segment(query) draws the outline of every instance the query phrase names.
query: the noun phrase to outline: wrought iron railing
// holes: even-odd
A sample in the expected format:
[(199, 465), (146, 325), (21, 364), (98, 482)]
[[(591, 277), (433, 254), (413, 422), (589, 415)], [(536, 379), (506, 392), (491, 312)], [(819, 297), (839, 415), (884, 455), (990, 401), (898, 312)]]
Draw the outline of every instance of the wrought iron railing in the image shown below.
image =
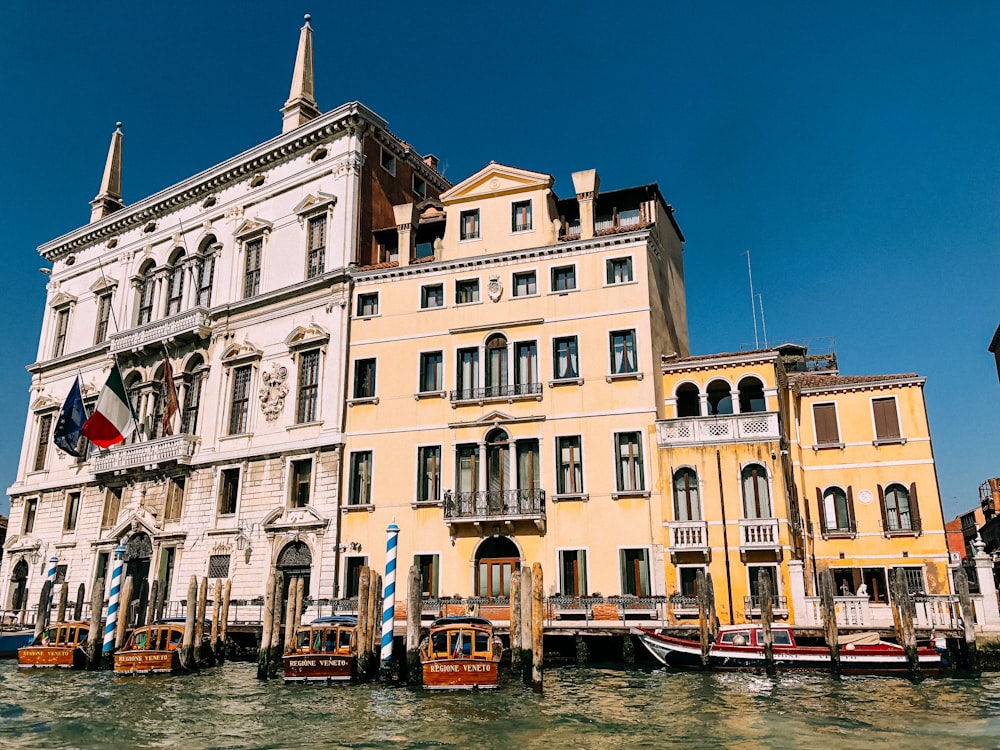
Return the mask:
[(521, 396), (536, 396), (542, 394), (542, 382), (530, 382), (528, 383), (520, 383), (488, 386), (481, 388), (471, 388), (452, 390), (449, 397), (452, 402), (510, 398)]
[(443, 504), (445, 519), (482, 519), (539, 516), (545, 514), (545, 492), (542, 488), (528, 489), (492, 490), (459, 492), (445, 491)]

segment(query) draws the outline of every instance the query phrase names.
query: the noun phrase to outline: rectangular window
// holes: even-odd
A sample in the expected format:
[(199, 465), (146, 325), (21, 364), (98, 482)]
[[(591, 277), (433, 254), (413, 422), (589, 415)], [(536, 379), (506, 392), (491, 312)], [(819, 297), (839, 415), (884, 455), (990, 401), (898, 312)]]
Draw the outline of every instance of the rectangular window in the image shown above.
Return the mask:
[(923, 566), (911, 566), (903, 567), (898, 567), (905, 572), (907, 589), (912, 594), (925, 593), (925, 588), (923, 570)]
[(65, 346), (68, 332), (68, 326), (70, 310), (67, 308), (58, 311), (56, 314), (56, 324), (53, 351), (53, 358), (62, 356), (65, 350)]
[(62, 564), (56, 566), (56, 569), (54, 582), (56, 585), (60, 585), (66, 581), (68, 570), (68, 565)]
[(442, 284), (434, 284), (421, 287), (421, 309), (430, 309), (443, 307), (444, 303), (444, 293)]
[(229, 424), (229, 435), (245, 434), (248, 430), (250, 388), (251, 364), (233, 368), (232, 375), (233, 380), (232, 395)]
[(117, 523), (121, 505), (122, 492), (121, 488), (113, 488), (109, 487), (106, 491), (101, 524), (102, 529), (108, 529), (114, 527)]
[(882, 603), (888, 603), (888, 588), (885, 568), (881, 567), (874, 567), (872, 568), (862, 568), (862, 581), (867, 587), (868, 598), (871, 602)]
[(586, 550), (562, 550), (558, 552), (559, 560), (559, 566), (561, 578), (560, 583), (560, 591), (562, 595), (575, 597), (586, 596), (588, 591), (587, 578)]
[(435, 502), (440, 500), (441, 446), (427, 446), (418, 448), (417, 502)]
[(95, 568), (94, 584), (96, 584), (100, 581), (107, 581), (108, 566), (110, 557), (110, 552), (99, 552), (97, 558)]
[(359, 586), (361, 569), (367, 565), (367, 556), (349, 556), (345, 558), (345, 588), (344, 593), (345, 597), (350, 598), (358, 597), (359, 593)]
[(198, 305), (204, 307), (210, 307), (215, 265), (215, 255), (206, 255), (202, 258), (199, 268), (198, 293)]
[(457, 353), (458, 361), (456, 384), (459, 393), (458, 399), (472, 399), (479, 385), (478, 365), (479, 361), (479, 349), (475, 348), (459, 349)]
[(372, 480), (372, 451), (352, 452), (350, 463), (350, 482), (349, 505), (367, 505), (372, 504), (371, 484)]
[(317, 417), (318, 404), (319, 371), (320, 353), (318, 349), (301, 353), (299, 360), (298, 392), (296, 408), (296, 423), (304, 424), (316, 421)]
[(443, 389), (443, 353), (439, 351), (435, 352), (424, 352), (420, 354), (420, 392), (425, 393), (438, 392)]
[(257, 295), (260, 289), (260, 282), (263, 238), (248, 241), (245, 245), (244, 272), (244, 292), (243, 297), (248, 298)]
[(413, 178), (413, 192), (422, 199), (425, 199), (427, 194), (427, 185), (425, 180), (414, 173)]
[(466, 304), (479, 302), (479, 279), (469, 279), (456, 282), (456, 289), (455, 304)]
[(437, 598), (439, 589), (439, 555), (435, 554), (419, 554), (414, 556), (414, 564), (418, 567), (421, 577), (421, 590), (423, 596), (431, 598)]
[(519, 232), (530, 231), (532, 228), (532, 202), (528, 200), (516, 202), (512, 204), (512, 232)]
[(570, 379), (579, 378), (578, 344), (576, 336), (553, 339), (553, 363), (554, 379)]
[(625, 283), (633, 281), (632, 264), (632, 259), (629, 257), (625, 258), (608, 259), (606, 267), (607, 273), (607, 284), (609, 285)]
[(31, 498), (24, 501), (24, 508), (22, 530), (22, 534), (32, 534), (37, 512), (37, 508), (38, 502), (37, 498)]
[(679, 567), (679, 572), (680, 594), (685, 597), (695, 598), (698, 594), (698, 573), (706, 571), (704, 566)]
[(137, 319), (137, 325), (144, 325), (152, 320), (154, 289), (155, 281), (148, 272), (142, 280), (139, 292), (139, 305)]
[(751, 605), (752, 609), (760, 609), (759, 586), (759, 581), (761, 572), (770, 579), (770, 586), (773, 598), (779, 596), (778, 585), (777, 568), (772, 565), (747, 565), (747, 570), (749, 578), (749, 586), (751, 597)]
[(307, 278), (313, 278), (324, 273), (325, 265), (326, 227), (327, 223), (325, 215), (310, 218), (308, 222), (307, 257), (308, 261)]
[(64, 516), (63, 531), (74, 531), (76, 528), (80, 506), (81, 492), (68, 492), (66, 500), (66, 504)]
[(515, 367), (515, 378), (516, 392), (521, 395), (541, 391), (534, 387), (539, 383), (537, 353), (537, 342), (533, 341), (517, 342), (514, 345)]
[(39, 416), (36, 450), (33, 467), (33, 471), (41, 471), (45, 469), (51, 430), (54, 416), (50, 413)]
[(635, 336), (634, 329), (626, 331), (618, 331), (610, 333), (611, 363), (611, 374), (625, 374), (638, 372)]
[(478, 468), (479, 446), (475, 444), (456, 445), (456, 488), (458, 493), (465, 493), (476, 492), (478, 488)]
[(816, 444), (821, 445), (839, 445), (840, 441), (835, 404), (831, 403), (813, 404), (813, 411), (816, 436)]
[(528, 272), (514, 273), (513, 278), (514, 282), (513, 287), (513, 297), (531, 296), (537, 294), (536, 271), (526, 271)]
[(528, 491), (531, 503), (536, 501), (535, 492), (540, 485), (539, 441), (535, 439), (523, 439), (516, 442), (517, 474), (517, 489)]
[(180, 312), (183, 304), (185, 267), (179, 264), (181, 259), (178, 259), (177, 265), (172, 268), (168, 277), (167, 306), (167, 316), (171, 316)]
[(355, 364), (353, 394), (353, 399), (369, 399), (375, 397), (376, 379), (376, 359), (366, 359), (356, 360)]
[(575, 266), (554, 267), (551, 272), (551, 288), (553, 292), (569, 291), (576, 288), (575, 270)]
[(231, 554), (214, 554), (209, 557), (207, 578), (229, 578)]
[(379, 297), (378, 293), (365, 293), (358, 295), (358, 317), (371, 317), (379, 314)]
[(557, 462), (557, 494), (581, 494), (583, 490), (583, 480), (581, 442), (581, 436), (556, 437)]
[(218, 501), (218, 515), (234, 515), (236, 512), (240, 478), (240, 468), (228, 468), (221, 471), (219, 496)]
[(106, 293), (97, 297), (97, 320), (95, 328), (95, 336), (94, 343), (97, 344), (103, 343), (107, 338), (108, 332), (108, 327), (110, 319), (112, 294)]
[(644, 491), (644, 477), (641, 438), (641, 432), (616, 433), (615, 438), (617, 457), (616, 464), (617, 488), (619, 492)]
[(651, 592), (650, 583), (648, 550), (643, 548), (637, 549), (619, 549), (620, 557), (621, 579), (621, 595), (632, 595), (641, 597), (649, 596)]
[(396, 160), (393, 154), (384, 149), (381, 149), (380, 154), (380, 166), (391, 175), (395, 176), (396, 172)]
[(191, 435), (195, 434), (200, 401), (201, 392), (203, 383), (203, 374), (196, 373), (191, 375), (188, 387), (185, 392), (181, 428), (181, 433)]
[(167, 480), (167, 488), (166, 501), (164, 515), (164, 520), (176, 520), (180, 519), (183, 506), (183, 502), (186, 480), (182, 477), (172, 478)]
[(293, 461), (291, 467), (290, 505), (294, 508), (305, 507), (310, 503), (310, 490), (312, 475), (312, 458)]
[(895, 441), (901, 439), (896, 401), (894, 397), (878, 398), (872, 400), (872, 405), (874, 417), (876, 440), (881, 441)]
[(480, 214), (479, 209), (472, 209), (474, 210), (462, 211), (460, 215), (460, 240), (478, 239), (480, 236)]

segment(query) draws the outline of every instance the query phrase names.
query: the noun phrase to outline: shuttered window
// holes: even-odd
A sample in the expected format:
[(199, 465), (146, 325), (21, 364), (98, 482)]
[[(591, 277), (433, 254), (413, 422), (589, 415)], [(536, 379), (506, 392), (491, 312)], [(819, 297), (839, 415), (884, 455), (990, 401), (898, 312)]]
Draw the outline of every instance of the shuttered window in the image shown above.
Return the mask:
[(837, 423), (836, 408), (834, 404), (830, 403), (826, 404), (813, 404), (813, 410), (816, 435), (816, 443), (819, 445), (835, 445), (840, 443), (839, 433)]
[(896, 402), (894, 397), (873, 399), (872, 403), (874, 416), (876, 441), (889, 441), (901, 439)]

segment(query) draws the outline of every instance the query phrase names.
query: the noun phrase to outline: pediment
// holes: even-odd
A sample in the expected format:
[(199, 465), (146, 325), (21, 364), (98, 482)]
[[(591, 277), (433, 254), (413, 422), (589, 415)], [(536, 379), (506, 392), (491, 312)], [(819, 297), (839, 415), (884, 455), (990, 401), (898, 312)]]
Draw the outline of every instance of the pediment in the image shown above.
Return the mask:
[(267, 533), (277, 533), (289, 530), (314, 530), (324, 528), (329, 524), (329, 519), (324, 516), (310, 506), (291, 508), (279, 505), (266, 515), (261, 524)]
[(478, 418), (464, 422), (459, 422), (449, 423), (448, 427), (453, 429), (466, 428), (479, 428), (494, 427), (509, 424), (514, 424), (544, 421), (546, 415), (531, 415), (515, 417), (499, 410), (492, 410)]
[(263, 351), (248, 340), (241, 342), (236, 342), (227, 347), (222, 356), (222, 361), (227, 364), (231, 364), (238, 361), (250, 359), (259, 359), (263, 356)]
[(329, 332), (311, 320), (308, 325), (296, 327), (285, 339), (284, 342), (287, 347), (291, 349), (313, 344), (320, 344), (328, 342), (330, 337)]
[(126, 537), (143, 531), (151, 537), (155, 535), (159, 530), (156, 523), (156, 517), (143, 507), (123, 511), (123, 517), (119, 522), (104, 538), (122, 540)]
[(507, 166), (492, 162), (487, 166), (440, 195), (440, 199), (445, 205), (452, 203), (519, 192), (526, 192), (542, 189), (550, 189), (554, 183), (554, 178), (550, 175)]
[(96, 294), (100, 294), (101, 292), (113, 290), (118, 284), (117, 280), (102, 275), (88, 288)]
[(48, 395), (42, 395), (33, 402), (31, 406), (33, 411), (40, 411), (60, 406), (60, 402)]
[(11, 554), (28, 553), (36, 549), (41, 549), (41, 539), (31, 534), (19, 535), (15, 534), (7, 538), (3, 546), (6, 551)]
[(245, 239), (253, 236), (258, 233), (269, 232), (273, 227), (273, 223), (259, 218), (247, 218), (241, 223), (234, 232), (235, 238)]
[(56, 309), (73, 305), (75, 305), (78, 300), (76, 296), (71, 295), (64, 292), (60, 292), (49, 303), (51, 307)]
[(336, 204), (336, 196), (325, 193), (318, 190), (316, 194), (309, 194), (292, 209), (295, 214), (301, 214), (319, 210), (325, 207), (331, 206)]

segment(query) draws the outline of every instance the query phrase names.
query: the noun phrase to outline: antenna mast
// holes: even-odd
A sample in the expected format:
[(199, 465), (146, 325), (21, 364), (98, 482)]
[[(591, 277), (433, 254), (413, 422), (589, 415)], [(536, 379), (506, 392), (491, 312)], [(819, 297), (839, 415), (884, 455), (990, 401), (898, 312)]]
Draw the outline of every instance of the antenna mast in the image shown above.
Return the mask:
[(748, 250), (744, 253), (747, 257), (749, 282), (750, 286), (750, 292), (752, 313), (755, 339), (755, 348), (759, 348), (759, 342), (756, 315), (756, 302), (753, 289), (751, 264), (750, 259), (750, 251)]
[(764, 344), (765, 348), (769, 348), (768, 337), (767, 337), (763, 306), (761, 293), (757, 293), (757, 302), (760, 310), (762, 330), (764, 339)]

